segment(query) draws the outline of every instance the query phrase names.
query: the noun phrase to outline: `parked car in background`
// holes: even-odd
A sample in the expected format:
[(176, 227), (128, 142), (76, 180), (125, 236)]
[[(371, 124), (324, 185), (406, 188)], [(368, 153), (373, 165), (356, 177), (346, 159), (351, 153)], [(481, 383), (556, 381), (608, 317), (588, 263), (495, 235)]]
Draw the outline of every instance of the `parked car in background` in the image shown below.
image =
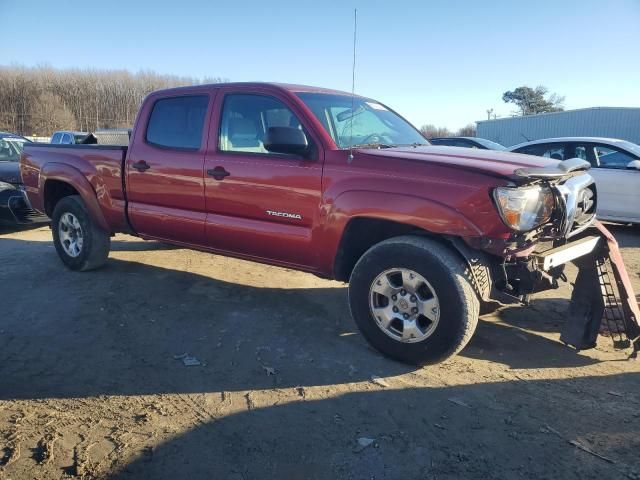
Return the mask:
[(440, 137), (429, 139), (429, 142), (433, 145), (440, 145), (482, 149), (504, 151), (508, 149), (500, 144), (483, 138), (473, 137)]
[(26, 224), (44, 221), (48, 220), (46, 216), (41, 215), (31, 209), (21, 181), (19, 162), (24, 145), (31, 142), (25, 138), (8, 132), (0, 132), (0, 224)]
[(129, 144), (132, 131), (131, 129), (99, 129), (90, 133), (82, 140), (81, 144), (94, 144), (120, 146), (128, 146)]
[(640, 146), (630, 142), (618, 139), (591, 137), (563, 137), (532, 141), (513, 146), (510, 150), (514, 152), (545, 157), (563, 161), (572, 158), (578, 158), (589, 161), (592, 166), (590, 173), (596, 181), (598, 200), (598, 218), (605, 220), (632, 223), (640, 223)]
[(89, 134), (88, 132), (70, 131), (57, 131), (52, 135), (50, 143), (53, 144), (80, 144)]

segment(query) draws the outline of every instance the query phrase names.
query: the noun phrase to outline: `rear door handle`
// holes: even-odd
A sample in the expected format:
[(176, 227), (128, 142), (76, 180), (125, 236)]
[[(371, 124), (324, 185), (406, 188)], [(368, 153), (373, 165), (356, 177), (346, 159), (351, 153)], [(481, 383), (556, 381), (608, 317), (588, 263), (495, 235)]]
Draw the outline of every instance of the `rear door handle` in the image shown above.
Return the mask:
[(226, 177), (230, 175), (231, 174), (222, 167), (218, 166), (213, 169), (211, 169), (207, 170), (207, 175), (211, 176), (217, 180), (222, 180)]
[(132, 167), (140, 172), (143, 172), (149, 169), (151, 167), (143, 160), (141, 160), (137, 162), (132, 164)]

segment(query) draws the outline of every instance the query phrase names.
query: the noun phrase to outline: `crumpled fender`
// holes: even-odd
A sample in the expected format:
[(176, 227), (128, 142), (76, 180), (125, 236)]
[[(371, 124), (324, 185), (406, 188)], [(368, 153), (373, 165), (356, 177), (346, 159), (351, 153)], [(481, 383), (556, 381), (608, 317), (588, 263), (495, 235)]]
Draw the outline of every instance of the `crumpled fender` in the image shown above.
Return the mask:
[[(44, 194), (45, 183), (49, 180), (57, 180), (67, 183), (77, 190), (83, 201), (94, 223), (104, 230), (108, 232), (110, 229), (98, 202), (96, 192), (90, 182), (81, 171), (67, 164), (54, 162), (49, 162), (44, 165), (40, 172), (38, 190)], [(45, 198), (42, 198), (43, 203)]]
[(450, 206), (438, 202), (413, 195), (363, 190), (352, 190), (341, 194), (332, 202), (328, 217), (328, 224), (338, 223), (343, 228), (349, 219), (359, 217), (379, 218), (413, 225), (434, 233), (461, 236), (476, 236), (482, 234), (481, 229), (461, 213)]
[(470, 237), (481, 235), (481, 229), (458, 211), (447, 205), (413, 195), (366, 190), (349, 190), (326, 202), (323, 208), (323, 231), (321, 236), (324, 246), (319, 250), (323, 256), (320, 260), (321, 268), (333, 270), (333, 263), (346, 227), (350, 220), (357, 218), (368, 218), (394, 221), (400, 223), (417, 227), (436, 234)]

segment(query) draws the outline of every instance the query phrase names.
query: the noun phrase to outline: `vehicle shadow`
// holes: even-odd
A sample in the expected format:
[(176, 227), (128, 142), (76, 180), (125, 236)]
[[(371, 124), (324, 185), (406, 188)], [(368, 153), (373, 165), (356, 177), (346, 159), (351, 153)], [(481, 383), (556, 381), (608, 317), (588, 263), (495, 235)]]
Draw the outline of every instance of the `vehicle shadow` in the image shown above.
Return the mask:
[[(0, 280), (5, 298), (17, 300), (4, 303), (0, 326), (0, 399), (61, 398), (101, 395), (130, 395), (150, 393), (232, 391), (279, 387), (330, 385), (366, 380), (373, 375), (390, 378), (416, 369), (382, 357), (361, 338), (349, 315), (346, 288), (264, 288), (227, 282), (213, 277), (111, 258), (105, 268), (86, 274), (63, 269), (49, 242), (28, 242), (12, 239), (0, 239)], [(473, 341), (460, 355), (488, 360), (517, 368), (572, 367), (595, 362), (544, 337), (516, 330), (499, 322), (481, 321)], [(184, 354), (195, 356), (202, 365), (186, 367), (180, 357)], [(269, 375), (273, 368), (277, 375)]]
[(11, 225), (0, 223), (0, 235), (15, 233), (26, 231), (33, 230), (45, 227), (48, 227), (49, 223), (25, 224), (19, 224)]
[[(227, 416), (219, 415), (201, 405), (212, 416), (196, 427), (153, 448), (142, 448), (135, 460), (119, 468), (110, 480), (141, 479), (209, 478), (254, 479), (262, 478), (295, 479), (397, 478), (457, 479), (517, 478), (554, 479), (615, 478), (631, 474), (640, 442), (637, 435), (639, 420), (621, 421), (623, 416), (633, 414), (633, 400), (607, 395), (607, 391), (628, 392), (640, 384), (640, 373), (630, 373), (604, 377), (586, 377), (566, 380), (518, 381), (429, 388), (406, 388), (349, 393), (329, 398), (300, 398), (274, 406), (249, 408)], [(575, 441), (590, 445), (590, 439), (597, 439), (597, 454), (611, 459), (611, 463), (579, 450), (568, 442)], [(260, 402), (259, 392), (255, 392), (254, 401)], [(590, 395), (575, 395), (582, 390)], [(227, 397), (219, 403), (235, 400)]]

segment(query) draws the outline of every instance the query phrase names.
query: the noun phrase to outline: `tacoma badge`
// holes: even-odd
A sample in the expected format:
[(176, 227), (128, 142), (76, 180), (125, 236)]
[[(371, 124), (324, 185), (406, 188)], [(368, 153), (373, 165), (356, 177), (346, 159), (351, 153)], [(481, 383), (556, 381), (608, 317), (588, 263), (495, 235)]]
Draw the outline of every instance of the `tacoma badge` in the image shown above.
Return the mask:
[(276, 211), (266, 210), (267, 215), (273, 216), (289, 218), (300, 220), (303, 218), (300, 214), (284, 212), (280, 212)]

